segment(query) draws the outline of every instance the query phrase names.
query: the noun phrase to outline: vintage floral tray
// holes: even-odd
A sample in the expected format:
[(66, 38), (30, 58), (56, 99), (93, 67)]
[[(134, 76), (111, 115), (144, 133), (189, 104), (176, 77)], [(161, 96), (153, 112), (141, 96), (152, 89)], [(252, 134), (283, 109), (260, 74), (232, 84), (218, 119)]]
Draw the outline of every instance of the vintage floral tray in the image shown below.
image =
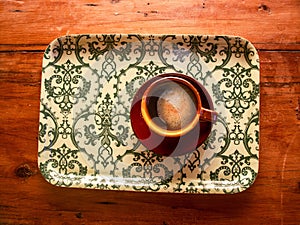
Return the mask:
[[(69, 35), (58, 38), (51, 43), (45, 51), (43, 59), (40, 107), (38, 162), (41, 173), (48, 182), (57, 186), (114, 190), (184, 193), (235, 193), (243, 191), (253, 184), (258, 172), (259, 156), (259, 61), (257, 52), (251, 43), (243, 38), (232, 36), (182, 35), (139, 35), (101, 34), (99, 35)], [(166, 72), (179, 72), (195, 78), (205, 86), (212, 98), (215, 109), (219, 114), (217, 123), (213, 125), (212, 131), (206, 142), (192, 153), (175, 157), (168, 157), (157, 155), (140, 144), (132, 130), (129, 115), (132, 98), (140, 86), (148, 79)]]

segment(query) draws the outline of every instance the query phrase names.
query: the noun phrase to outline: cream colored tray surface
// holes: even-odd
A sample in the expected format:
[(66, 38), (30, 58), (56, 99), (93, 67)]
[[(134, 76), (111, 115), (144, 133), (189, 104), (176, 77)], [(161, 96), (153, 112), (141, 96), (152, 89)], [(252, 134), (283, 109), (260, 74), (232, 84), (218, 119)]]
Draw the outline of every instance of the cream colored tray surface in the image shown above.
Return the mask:
[[(71, 35), (58, 38), (49, 45), (44, 54), (42, 69), (38, 159), (40, 171), (48, 182), (57, 186), (114, 190), (184, 193), (235, 193), (243, 191), (253, 184), (258, 172), (259, 152), (259, 61), (257, 53), (253, 45), (243, 38), (230, 36), (180, 35)], [(218, 120), (206, 142), (192, 153), (176, 157), (164, 157), (147, 150), (137, 139), (132, 130), (129, 115), (132, 98), (140, 86), (147, 80), (160, 74), (169, 72), (179, 72), (195, 78), (206, 87), (213, 100), (215, 109), (219, 114)]]

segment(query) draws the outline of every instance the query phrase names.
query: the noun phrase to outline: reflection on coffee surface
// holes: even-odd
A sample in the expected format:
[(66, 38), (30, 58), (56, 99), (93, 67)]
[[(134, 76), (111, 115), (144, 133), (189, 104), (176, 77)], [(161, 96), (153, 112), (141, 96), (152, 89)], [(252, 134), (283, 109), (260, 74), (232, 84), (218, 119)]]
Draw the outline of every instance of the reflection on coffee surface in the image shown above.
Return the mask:
[(168, 130), (178, 130), (186, 126), (192, 121), (196, 114), (197, 110), (196, 102), (196, 98), (193, 93), (189, 88), (182, 84), (177, 83), (172, 81), (167, 82), (159, 86), (159, 94), (156, 107), (158, 116), (166, 125)]

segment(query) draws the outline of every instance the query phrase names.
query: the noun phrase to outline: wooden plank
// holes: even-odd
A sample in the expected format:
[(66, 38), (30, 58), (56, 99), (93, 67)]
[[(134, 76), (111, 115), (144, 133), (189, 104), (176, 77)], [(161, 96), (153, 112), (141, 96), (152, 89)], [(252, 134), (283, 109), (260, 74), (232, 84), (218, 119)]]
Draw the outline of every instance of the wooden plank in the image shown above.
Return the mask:
[(238, 2), (232, 1), (208, 1), (204, 0), (196, 2), (192, 0), (172, 2), (166, 1), (113, 0), (109, 1), (100, 1), (75, 0), (65, 1), (61, 0), (49, 1), (24, 1), (12, 0), (8, 1), (0, 0), (0, 27), (1, 33), (0, 44), (39, 44), (46, 45), (58, 36), (75, 33), (168, 33), (223, 34), (243, 36), (264, 49), (270, 49), (275, 46), (280, 49), (290, 48), (299, 50), (300, 35), (300, 2), (295, 0), (262, 2), (257, 0), (246, 0)]
[[(300, 140), (300, 63), (300, 0), (273, 1), (246, 0), (238, 1), (216, 0), (157, 1), (119, 0), (100, 1), (92, 0), (54, 0), (48, 1), (30, 0), (0, 0), (0, 153), (0, 224), (143, 224), (300, 224), (299, 212), (300, 208)], [(204, 34), (223, 34), (243, 36), (252, 42), (259, 51), (261, 66), (260, 157), (260, 167), (259, 174), (253, 186), (246, 191), (235, 195), (196, 195), (122, 192), (61, 188), (50, 185), (44, 180), (37, 167), (37, 143), (41, 70), (43, 51), (50, 42), (57, 37), (75, 33), (130, 33), (167, 34), (171, 33)]]
[(121, 192), (60, 188), (48, 184), (42, 177), (37, 168), (37, 143), (39, 100), (42, 52), (34, 52), (0, 52), (0, 122), (1, 126), (0, 135), (0, 149), (1, 153), (0, 166), (0, 224), (55, 224), (59, 223), (66, 224), (196, 224), (204, 222), (216, 224), (241, 224), (241, 221), (246, 224), (296, 224), (300, 222), (296, 215), (300, 210), (300, 189), (299, 182), (300, 172), (298, 163), (300, 159), (300, 151), (299, 132), (300, 122), (297, 118), (295, 109), (300, 95), (299, 51), (260, 51), (261, 73), (261, 127), (260, 170), (257, 180), (250, 189), (242, 193), (234, 195), (199, 195)]

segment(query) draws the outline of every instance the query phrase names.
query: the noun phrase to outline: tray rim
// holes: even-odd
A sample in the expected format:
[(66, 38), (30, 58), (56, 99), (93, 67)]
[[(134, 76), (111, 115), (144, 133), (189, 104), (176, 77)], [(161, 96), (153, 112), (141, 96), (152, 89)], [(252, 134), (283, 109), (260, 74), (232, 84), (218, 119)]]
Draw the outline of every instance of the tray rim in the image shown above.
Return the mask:
[[(258, 175), (260, 165), (259, 161), (260, 143), (261, 137), (260, 126), (260, 110), (261, 106), (260, 95), (261, 95), (260, 90), (260, 70), (259, 53), (253, 44), (247, 39), (241, 36), (237, 35), (230, 35), (224, 34), (220, 35), (208, 34), (195, 34), (191, 33), (181, 34), (153, 33), (155, 34), (145, 33), (127, 33), (129, 34), (123, 33), (75, 33), (73, 34), (68, 34), (59, 36), (55, 38), (48, 44), (43, 53), (45, 53), (48, 47), (52, 45), (59, 39), (70, 37), (82, 36), (87, 35), (91, 36), (100, 35), (118, 35), (122, 36), (135, 35), (139, 35), (143, 37), (153, 36), (156, 37), (160, 37), (164, 35), (185, 36), (204, 36), (209, 38), (214, 37), (219, 37), (238, 38), (243, 41), (248, 43), (250, 47), (257, 59), (258, 73), (258, 81), (259, 89), (258, 98), (259, 104), (257, 104), (257, 109), (258, 121), (257, 128), (259, 137), (257, 155), (257, 172), (252, 183), (248, 187), (244, 188), (243, 187), (238, 191), (230, 194), (237, 194), (245, 191), (252, 187), (256, 180)], [(141, 192), (157, 193), (184, 194), (227, 194), (222, 192), (205, 193), (199, 192), (201, 193), (180, 192), (172, 191), (165, 191), (161, 189), (157, 191), (144, 191), (129, 189), (118, 189), (117, 191)], [(54, 186), (66, 188), (95, 189), (109, 191), (116, 191), (113, 189), (105, 189), (93, 187), (94, 188), (86, 187), (83, 188), (78, 185), (66, 186), (56, 185), (50, 182), (50, 181), (42, 171), (40, 163), (41, 158), (38, 153), (38, 167), (44, 179), (49, 183)], [(42, 107), (41, 102), (42, 97), (42, 93), (40, 90), (40, 101), (39, 99), (40, 104), (39, 113)], [(39, 150), (40, 143), (38, 140), (38, 148)], [(43, 80), (43, 70), (41, 78)], [(39, 120), (40, 122), (41, 115), (39, 115)], [(45, 59), (43, 58), (43, 64)]]

